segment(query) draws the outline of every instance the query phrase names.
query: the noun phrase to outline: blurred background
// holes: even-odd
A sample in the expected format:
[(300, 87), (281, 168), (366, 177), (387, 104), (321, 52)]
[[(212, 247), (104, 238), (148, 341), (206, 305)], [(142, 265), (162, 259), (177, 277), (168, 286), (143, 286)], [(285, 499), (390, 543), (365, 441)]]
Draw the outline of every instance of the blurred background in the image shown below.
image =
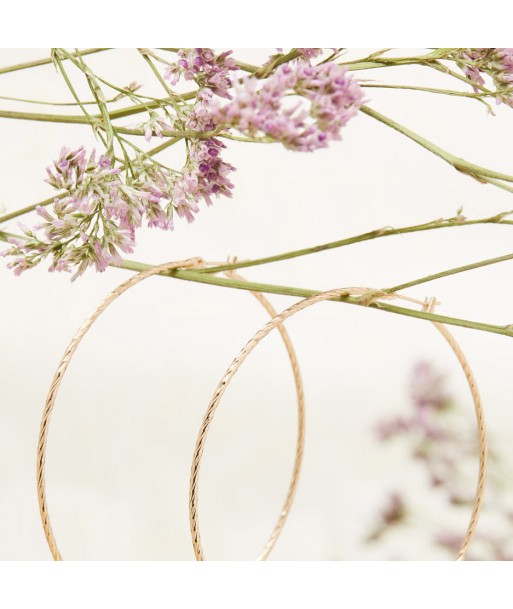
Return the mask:
[[(266, 313), (248, 292), (153, 277), (121, 297), (97, 321), (74, 356), (57, 400), (48, 444), (47, 493), (54, 531), (65, 560), (193, 560), (188, 517), (189, 466), (201, 419), (217, 383), (240, 348), (266, 321)], [(453, 500), (426, 475), (425, 460), (411, 457), (420, 438), (400, 435), (382, 443), (375, 427), (415, 411), (413, 391), (419, 362), (426, 362), (454, 409), (440, 425), (472, 442), (474, 415), (470, 392), (452, 351), (428, 322), (343, 304), (321, 303), (287, 322), (300, 363), (306, 392), (307, 426), (304, 466), (295, 503), (271, 560), (450, 560), (449, 543), (434, 543), (440, 534), (464, 534), (470, 514), (469, 505)], [(294, 153), (279, 146), (229, 142), (224, 159), (236, 166), (234, 197), (203, 208), (192, 225), (178, 221), (172, 233), (142, 228), (132, 259), (152, 264), (199, 255), (208, 260), (261, 257), (339, 239), (386, 226), (400, 227), (455, 215), (459, 207), (468, 218), (484, 217), (513, 208), (513, 195), (469, 178), (398, 133), (362, 113), (343, 130), (343, 140), (312, 154)], [(67, 274), (48, 273), (44, 265), (15, 278), (3, 258), (0, 276), (0, 560), (50, 560), (38, 513), (35, 476), (36, 445), (43, 404), (59, 359), (82, 320), (110, 290), (129, 277), (129, 271), (111, 268), (101, 275), (90, 270), (72, 285)], [(228, 389), (210, 433), (201, 474), (200, 521), (206, 559), (252, 560), (259, 554), (281, 510), (294, 458), (296, 423), (295, 389), (287, 357), (278, 335), (271, 335), (254, 351)], [(347, 286), (386, 287), (456, 266), (512, 252), (513, 228), (492, 225), (465, 227), (390, 237), (245, 271), (246, 279), (319, 290)], [(511, 173), (512, 109), (501, 104), (492, 116), (476, 100), (389, 89), (366, 89), (368, 105), (469, 161)], [(482, 514), (481, 531), (505, 543), (512, 529), (507, 517), (513, 461), (513, 340), (498, 335), (451, 327), (476, 375), (486, 411), (492, 452), (491, 475), (505, 483)], [(99, 147), (88, 126), (0, 119), (1, 203), (9, 212), (53, 195), (44, 171), (62, 147)], [(441, 314), (496, 324), (513, 323), (513, 263), (508, 262), (411, 288), (412, 297), (437, 296)], [(0, 76), (0, 96), (73, 101), (52, 64)], [(153, 76), (135, 50), (121, 49), (87, 57), (87, 61), (100, 75), (123, 86), (136, 79), (149, 94), (161, 95)], [(459, 83), (426, 68), (406, 67), (354, 73), (358, 78), (396, 84), (459, 88)], [(49, 49), (1, 49), (0, 66), (48, 56)], [(261, 64), (274, 49), (236, 49), (239, 60)], [(473, 493), (478, 460), (468, 449), (465, 470), (469, 493)], [(484, 545), (476, 547), (475, 558), (505, 558)], [(278, 311), (293, 303), (293, 297), (269, 297)], [(178, 163), (182, 149), (163, 152), (162, 162)], [(33, 107), (3, 100), (2, 108), (36, 111)], [(17, 233), (16, 220), (1, 229)], [(401, 49), (400, 54), (417, 53), (419, 49)], [(19, 218), (30, 226), (36, 217)]]

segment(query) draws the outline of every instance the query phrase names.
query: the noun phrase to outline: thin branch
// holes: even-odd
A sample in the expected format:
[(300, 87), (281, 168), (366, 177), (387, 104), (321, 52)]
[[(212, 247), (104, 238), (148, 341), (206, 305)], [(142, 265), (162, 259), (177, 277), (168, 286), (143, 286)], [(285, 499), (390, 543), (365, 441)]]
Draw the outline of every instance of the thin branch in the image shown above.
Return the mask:
[[(3, 74), (12, 72), (43, 65), (47, 65), (53, 63), (52, 57), (46, 58), (18, 64), (0, 68), (0, 75)], [(80, 55), (86, 55), (93, 54), (105, 51), (110, 50), (109, 48), (91, 48), (80, 51)]]
[[(196, 270), (174, 270), (161, 274), (169, 277), (206, 284), (245, 290), (305, 298), (320, 293), (315, 290), (240, 280), (217, 276), (210, 273), (203, 273)], [(356, 296), (334, 298), (333, 300), (359, 306), (364, 306), (410, 317), (431, 321), (513, 337), (513, 325), (502, 326), (440, 315), (381, 302), (364, 303), (360, 297)], [(125, 259), (119, 267), (124, 269), (139, 272), (148, 269), (151, 265)], [(475, 268), (513, 258), (513, 255), (466, 266)], [(7, 241), (11, 237), (24, 239), (22, 237), (0, 231), (0, 240)], [(395, 291), (402, 287), (410, 287), (415, 284), (411, 282), (388, 290)], [(455, 272), (462, 272), (471, 268), (465, 269), (461, 268), (451, 270)], [(427, 281), (443, 275), (439, 274), (425, 279)], [(444, 276), (452, 273), (450, 271), (446, 271)], [(421, 284), (421, 279), (416, 281)]]
[[(44, 100), (37, 100), (22, 98), (6, 96), (0, 96), (0, 100), (13, 101), (29, 104), (38, 105), (42, 105), (60, 107), (75, 107), (80, 105), (76, 102), (60, 102)], [(106, 103), (114, 103), (119, 101), (123, 98), (119, 94), (107, 100), (106, 99)], [(96, 100), (88, 100), (86, 101), (81, 101), (82, 105), (96, 105)]]
[[(0, 110), (0, 118), (3, 118), (41, 122), (70, 123), (77, 124), (90, 124), (90, 122), (85, 116), (77, 115), (55, 114), (24, 112), (8, 110)], [(167, 104), (172, 104), (173, 100), (168, 97), (164, 98), (160, 98), (155, 101), (150, 101), (115, 110), (111, 110), (108, 114), (111, 121), (139, 114), (145, 112), (149, 109), (156, 109), (164, 107)], [(197, 91), (191, 91), (180, 95), (180, 99), (187, 101), (196, 98)], [(101, 114), (96, 114), (91, 116), (94, 121), (102, 121)]]
[[(0, 118), (4, 118), (20, 120), (26, 120), (40, 122), (68, 123), (75, 124), (91, 124), (90, 120), (87, 117), (79, 115), (64, 115), (40, 113), (12, 111), (6, 110), (0, 110)], [(97, 115), (92, 115), (92, 120), (100, 120), (101, 117)]]
[[(450, 317), (380, 302), (375, 302), (368, 305), (362, 303), (359, 297), (348, 296), (333, 299), (344, 303), (371, 308), (415, 318), (483, 331), (513, 337), (513, 326), (503, 326)], [(245, 281), (220, 277), (205, 273), (200, 273), (195, 270), (174, 270), (162, 275), (179, 279), (224, 287), (305, 298), (319, 293), (319, 291), (306, 289)], [(138, 272), (148, 269), (151, 265), (126, 260), (121, 264), (121, 268)]]
[(202, 273), (214, 273), (237, 269), (246, 268), (295, 258), (345, 246), (378, 238), (437, 229), (484, 224), (502, 224), (513, 225), (513, 221), (504, 219), (513, 212), (505, 212), (487, 218), (468, 220), (460, 216), (453, 218), (436, 220), (422, 224), (398, 228), (388, 227), (371, 231), (355, 236), (315, 246), (252, 260), (238, 261), (233, 263), (197, 270)]
[(502, 262), (513, 260), (513, 254), (508, 254), (503, 256), (487, 259), (458, 267), (423, 277), (382, 290), (388, 293), (392, 293), (425, 283), (429, 282), (449, 276), (488, 266)]
[(382, 68), (389, 67), (394, 67), (406, 65), (425, 65), (431, 63), (435, 63), (438, 59), (442, 58), (446, 49), (436, 49), (426, 55), (407, 57), (400, 57), (396, 58), (390, 57), (377, 57), (375, 53), (367, 57), (339, 64), (345, 66), (351, 71)]
[(474, 178), (481, 182), (485, 182), (489, 179), (513, 182), (513, 176), (495, 171), (469, 162), (452, 154), (402, 125), (366, 106), (363, 106), (359, 109), (365, 114), (401, 133), (453, 166), (457, 170)]
[(374, 88), (396, 90), (401, 90), (425, 92), (429, 93), (449, 96), (462, 97), (473, 99), (483, 104), (487, 109), (490, 114), (494, 114), (491, 105), (485, 101), (485, 97), (496, 97), (496, 94), (491, 92), (487, 93), (482, 93), (466, 92), (447, 89), (404, 85), (396, 85), (377, 83), (360, 82), (360, 86), (363, 88)]

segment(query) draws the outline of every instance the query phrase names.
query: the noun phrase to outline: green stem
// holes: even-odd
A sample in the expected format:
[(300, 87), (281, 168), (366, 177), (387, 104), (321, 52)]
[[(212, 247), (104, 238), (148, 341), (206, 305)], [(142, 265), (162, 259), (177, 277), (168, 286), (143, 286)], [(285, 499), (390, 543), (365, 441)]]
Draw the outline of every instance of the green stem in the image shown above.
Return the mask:
[[(94, 129), (96, 134), (95, 126), (98, 127), (98, 121), (93, 120), (93, 119), (85, 107), (80, 99), (63, 66), (61, 61), (60, 54), (56, 52), (55, 55), (55, 60), (66, 84), (72, 95), (75, 100), (82, 110), (88, 123)], [(105, 142), (102, 137), (102, 143), (106, 144)]]
[(385, 292), (392, 293), (425, 283), (456, 274), (495, 264), (506, 261), (513, 260), (513, 254), (508, 254), (503, 256), (487, 259), (447, 270), (420, 278), (391, 287), (384, 290)]
[(439, 57), (440, 51), (436, 50), (426, 55), (394, 58), (388, 57), (380, 57), (370, 56), (366, 58), (354, 60), (347, 62), (342, 62), (340, 65), (346, 66), (350, 71), (354, 71), (370, 69), (377, 69), (381, 68), (402, 66), (407, 65), (418, 64), (422, 65), (431, 62), (435, 62)]
[[(92, 72), (90, 68), (86, 65), (81, 56), (79, 56), (77, 60), (73, 55), (68, 54), (68, 57), (77, 68), (85, 74), (88, 79), (92, 76), (96, 84), (95, 88), (101, 91), (100, 82), (115, 91), (122, 96), (128, 97), (131, 101), (144, 107), (148, 112), (149, 108), (144, 100), (150, 100), (154, 102), (160, 102), (159, 98), (157, 98), (140, 94), (127, 88), (118, 86)], [(114, 98), (115, 102), (120, 99), (119, 95)], [(104, 103), (109, 103), (109, 100), (104, 100)], [(92, 103), (98, 103), (96, 101)]]
[[(445, 65), (437, 61), (433, 61), (426, 64), (427, 66), (436, 70), (444, 74), (452, 77), (464, 83), (468, 86), (474, 87), (478, 89), (483, 93), (489, 96), (495, 95), (496, 94), (483, 86), (473, 82), (462, 74), (455, 72)], [(450, 58), (446, 58), (447, 60), (454, 61)]]
[(69, 59), (82, 71), (86, 78), (89, 87), (96, 101), (103, 120), (103, 124), (107, 137), (107, 146), (106, 155), (112, 158), (114, 155), (114, 137), (118, 139), (126, 159), (125, 163), (129, 165), (130, 161), (121, 141), (115, 132), (109, 116), (106, 100), (102, 90), (93, 72), (85, 63), (77, 49), (77, 60), (64, 49), (62, 49), (62, 53)]
[[(46, 58), (18, 64), (0, 68), (0, 74), (3, 74), (43, 65), (47, 65), (53, 63), (52, 57)], [(80, 51), (80, 55), (86, 55), (93, 54), (105, 51), (110, 50), (109, 48), (91, 48)]]
[[(0, 118), (46, 122), (84, 124), (90, 124), (90, 122), (86, 117), (79, 115), (69, 115), (22, 112), (16, 111), (0, 110)], [(173, 102), (168, 98), (160, 98), (155, 101), (151, 101), (115, 110), (109, 112), (110, 121), (131, 116), (145, 112), (149, 109), (157, 109), (163, 107), (167, 104)], [(196, 98), (196, 91), (191, 91), (180, 95), (180, 98), (187, 101)], [(102, 119), (101, 115), (94, 114), (91, 119), (98, 121)]]
[[(241, 62), (236, 60), (236, 64), (239, 69), (243, 71), (251, 73), (255, 73), (259, 68), (258, 66), (244, 62)], [(176, 53), (181, 49), (178, 48), (159, 48), (157, 49), (169, 52)], [(153, 55), (157, 59), (168, 65), (172, 64), (159, 56)]]
[[(163, 275), (183, 280), (238, 289), (306, 298), (321, 292), (314, 290), (246, 281), (216, 276), (191, 270), (176, 270), (161, 274)], [(358, 297), (349, 296), (332, 299), (348, 304), (367, 307), (410, 317), (488, 332), (513, 337), (513, 327), (489, 324), (435, 314), (420, 310), (411, 309), (381, 302), (376, 302), (365, 306)], [(126, 260), (121, 264), (121, 268), (138, 272), (148, 269), (151, 265)]]
[(452, 154), (407, 128), (389, 118), (366, 106), (362, 106), (360, 109), (363, 113), (396, 130), (450, 164), (459, 171), (473, 177), (479, 181), (483, 182), (483, 178), (488, 178), (506, 181), (507, 182), (513, 182), (513, 176), (495, 171), (489, 169), (469, 162)]
[[(146, 111), (149, 109), (156, 109), (164, 106), (168, 103), (172, 103), (172, 100), (168, 97), (164, 98), (160, 98), (153, 102), (148, 102), (146, 105), (138, 104), (117, 110), (111, 111), (110, 114), (111, 120), (128, 117)], [(180, 94), (180, 99), (186, 101), (194, 99), (197, 95), (197, 91), (191, 91)]]
[(4, 215), (5, 216), (0, 217), (0, 224), (15, 219), (15, 218), (26, 214), (35, 211), (36, 207), (44, 207), (50, 205), (57, 199), (65, 197), (69, 193), (60, 193), (55, 196), (46, 199), (39, 202), (14, 211)]
[[(0, 96), (0, 100), (13, 101), (30, 104), (39, 105), (53, 106), (60, 107), (75, 107), (79, 105), (77, 102), (55, 102), (44, 100), (34, 100), (30, 99), (13, 97), (5, 96)], [(122, 98), (118, 95), (113, 98), (107, 100), (107, 103), (113, 103), (118, 101)], [(97, 101), (93, 100), (86, 101), (81, 101), (82, 105), (95, 105)]]
[[(0, 110), (0, 118), (4, 118), (20, 120), (26, 120), (40, 122), (69, 123), (72, 124), (84, 124), (89, 125), (90, 121), (87, 117), (79, 115), (63, 115), (40, 113)], [(96, 115), (92, 115), (92, 120), (99, 120), (100, 117)]]
[(379, 83), (372, 83), (360, 82), (360, 86), (363, 88), (373, 88), (388, 89), (407, 90), (418, 91), (444, 95), (471, 98), (475, 99), (485, 104), (491, 112), (491, 107), (487, 104), (483, 98), (488, 97), (494, 97), (497, 95), (493, 92), (485, 93), (465, 92), (453, 90), (437, 88), (415, 86), (383, 84)]
[[(379, 57), (375, 52), (367, 57), (341, 63), (350, 70), (358, 70), (382, 68), (416, 64), (423, 65), (429, 65), (435, 63), (440, 59), (444, 59), (449, 49), (439, 49), (432, 50), (429, 54), (419, 56), (392, 58), (394, 57)], [(386, 49), (387, 52), (394, 49)]]
[[(305, 298), (319, 293), (319, 291), (293, 287), (253, 282), (216, 276), (211, 274), (198, 272), (198, 270), (175, 270), (161, 274), (167, 276), (183, 280), (238, 289)], [(462, 327), (513, 337), (513, 326), (502, 326), (440, 315), (420, 310), (411, 309), (382, 302), (376, 302), (365, 305), (358, 296), (348, 296), (332, 299), (352, 305), (364, 306), (410, 317)], [(126, 260), (120, 265), (123, 269), (140, 272), (152, 266), (147, 264)], [(9, 237), (21, 237), (0, 231), (0, 240), (7, 241)]]
[(160, 73), (152, 61), (149, 55), (149, 49), (139, 48), (138, 51), (150, 68), (155, 76), (170, 98), (174, 97), (174, 93), (165, 81)]
[(502, 224), (513, 225), (513, 221), (503, 219), (512, 212), (506, 212), (486, 218), (473, 220), (467, 220), (460, 217), (437, 220), (418, 225), (404, 227), (396, 229), (391, 227), (387, 227), (368, 232), (355, 236), (315, 246), (257, 259), (238, 262), (197, 270), (202, 273), (216, 273), (224, 271), (251, 267), (295, 258), (316, 253), (378, 238), (437, 229), (482, 224)]
[[(178, 130), (161, 130), (161, 135), (165, 137), (178, 137), (192, 139), (209, 139), (209, 138), (221, 136), (220, 131), (203, 132), (187, 130), (182, 131)], [(144, 136), (145, 134), (143, 128), (129, 128), (116, 126), (116, 132), (123, 135)]]
[(497, 180), (490, 178), (484, 177), (482, 181), (493, 185), (499, 188), (508, 192), (513, 193), (513, 187), (509, 186), (498, 180)]
[(419, 62), (418, 58), (405, 58), (399, 59), (395, 60), (391, 60), (385, 61), (381, 60), (357, 61), (342, 63), (339, 65), (346, 66), (349, 71), (354, 71), (392, 67), (405, 65), (418, 64)]
[(255, 77), (263, 79), (266, 78), (272, 73), (276, 70), (276, 68), (285, 63), (287, 63), (299, 57), (301, 55), (297, 50), (293, 49), (285, 54), (278, 55), (271, 63), (263, 66), (257, 69), (254, 73)]

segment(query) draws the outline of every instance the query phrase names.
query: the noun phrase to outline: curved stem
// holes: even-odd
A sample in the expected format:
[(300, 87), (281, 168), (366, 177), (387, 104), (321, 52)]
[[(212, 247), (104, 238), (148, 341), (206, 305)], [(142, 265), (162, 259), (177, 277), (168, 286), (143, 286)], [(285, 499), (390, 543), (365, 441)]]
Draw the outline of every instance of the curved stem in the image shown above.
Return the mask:
[(389, 118), (366, 106), (360, 108), (361, 112), (371, 117), (401, 133), (453, 166), (457, 170), (470, 176), (483, 183), (487, 178), (509, 182), (513, 182), (513, 176), (495, 171), (469, 162), (452, 154), (421, 136)]

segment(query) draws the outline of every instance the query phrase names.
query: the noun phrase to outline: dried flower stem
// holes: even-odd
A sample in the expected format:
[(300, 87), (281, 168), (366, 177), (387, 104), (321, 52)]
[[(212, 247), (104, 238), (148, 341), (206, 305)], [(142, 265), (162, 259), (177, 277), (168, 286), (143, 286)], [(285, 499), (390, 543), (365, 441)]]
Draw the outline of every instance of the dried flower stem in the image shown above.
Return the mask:
[[(489, 182), (501, 188), (506, 186), (494, 180), (513, 182), (513, 176), (492, 170), (469, 162), (452, 154), (407, 128), (367, 106), (361, 106), (360, 111), (399, 132), (441, 158), (462, 173), (466, 174), (476, 179), (481, 182)], [(507, 186), (505, 189), (510, 190)]]
[(361, 82), (360, 85), (363, 88), (373, 88), (399, 90), (405, 90), (425, 92), (435, 94), (459, 97), (464, 97), (474, 99), (482, 103), (486, 106), (490, 113), (494, 114), (492, 108), (483, 98), (490, 97), (496, 98), (496, 93), (492, 92), (493, 91), (476, 93), (437, 88), (402, 85), (397, 85), (377, 83), (371, 83)]
[[(513, 192), (512, 188), (503, 182), (513, 182), (513, 176), (492, 170), (467, 161), (445, 150), (416, 133), (393, 120), (366, 106), (362, 106), (359, 111), (396, 130), (442, 159), (459, 171), (483, 183), (489, 183), (509, 192)], [(102, 122), (103, 116), (97, 115), (81, 116), (23, 112), (0, 110), (0, 118), (79, 124), (88, 124), (106, 127)], [(140, 104), (126, 108), (105, 113), (106, 120), (110, 121), (140, 113), (151, 109), (160, 107), (171, 100), (167, 98), (145, 104)], [(207, 138), (212, 137), (212, 133), (206, 133), (186, 131), (162, 131), (164, 137)], [(123, 134), (144, 136), (144, 129), (130, 129), (116, 126), (115, 131)], [(197, 93), (191, 92), (181, 96), (183, 100), (193, 99)], [(220, 138), (223, 134), (216, 134)]]
[[(163, 275), (184, 280), (225, 287), (268, 293), (300, 297), (308, 297), (319, 293), (319, 291), (307, 289), (231, 279), (196, 270), (175, 270)], [(393, 313), (426, 320), (513, 337), (513, 325), (507, 325), (503, 326), (444, 316), (423, 311), (398, 306), (380, 302), (364, 303), (360, 297), (349, 296), (334, 299), (349, 304), (371, 307)], [(513, 259), (513, 254), (506, 256), (490, 259), (449, 270), (385, 290), (391, 292), (450, 275)], [(148, 269), (151, 265), (124, 259), (119, 268), (138, 272)], [(7, 241), (9, 237), (21, 238), (17, 235), (14, 235), (0, 231), (0, 240)], [(386, 236), (383, 234), (375, 236)]]
[[(359, 297), (348, 296), (333, 299), (337, 301), (359, 306), (364, 306), (410, 317), (478, 330), (485, 331), (506, 336), (513, 337), (513, 327), (490, 324), (450, 317), (380, 302), (378, 303), (364, 304)], [(190, 270), (176, 270), (162, 275), (184, 280), (238, 289), (300, 297), (308, 297), (320, 293), (320, 290), (314, 290), (246, 281), (241, 281)], [(121, 264), (121, 268), (138, 272), (148, 269), (151, 265), (126, 260)]]
[(391, 293), (399, 291), (418, 285), (429, 282), (449, 276), (461, 273), (506, 261), (513, 260), (513, 254), (507, 254), (503, 256), (496, 257), (457, 267), (433, 274), (407, 282), (389, 288), (383, 290), (386, 292)]
[[(3, 74), (18, 71), (35, 67), (43, 65), (47, 65), (53, 63), (53, 59), (50, 57), (22, 63), (0, 68), (0, 75)], [(85, 55), (94, 54), (105, 51), (110, 50), (109, 48), (91, 48), (89, 49), (85, 49), (79, 52), (81, 55)]]
[(398, 228), (386, 227), (348, 238), (331, 242), (324, 244), (292, 251), (272, 256), (257, 259), (240, 261), (228, 264), (198, 270), (197, 272), (206, 273), (215, 273), (261, 265), (290, 259), (316, 253), (378, 238), (437, 229), (485, 224), (500, 224), (513, 225), (513, 221), (504, 219), (513, 212), (504, 212), (487, 218), (468, 220), (458, 216), (447, 219), (439, 219), (422, 224)]

